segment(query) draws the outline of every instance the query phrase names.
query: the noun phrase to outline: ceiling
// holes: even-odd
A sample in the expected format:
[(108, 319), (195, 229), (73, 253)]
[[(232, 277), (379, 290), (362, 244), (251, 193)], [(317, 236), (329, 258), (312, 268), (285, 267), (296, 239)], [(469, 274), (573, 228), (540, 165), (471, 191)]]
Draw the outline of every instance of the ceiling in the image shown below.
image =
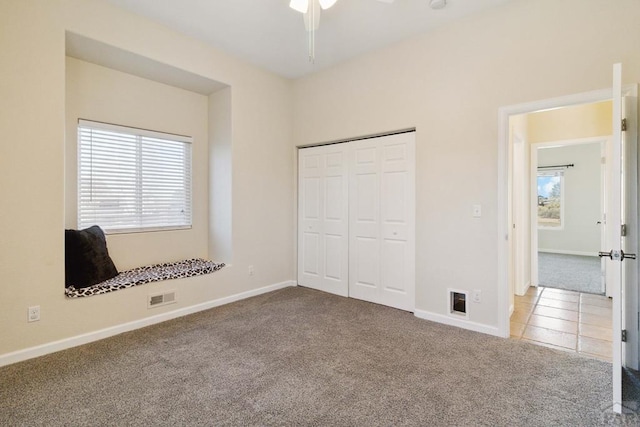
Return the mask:
[(301, 14), (288, 7), (289, 0), (102, 0), (148, 18), (187, 35), (205, 42), (228, 53), (287, 78), (296, 78), (318, 71), (356, 56), (389, 45), (416, 34), (423, 33), (450, 22), (513, 0), (448, 0), (445, 9), (433, 10), (429, 7), (429, 0), (397, 0), (392, 4), (374, 0), (340, 0), (331, 8), (322, 12), (319, 29), (316, 34), (315, 63), (309, 63), (307, 34)]

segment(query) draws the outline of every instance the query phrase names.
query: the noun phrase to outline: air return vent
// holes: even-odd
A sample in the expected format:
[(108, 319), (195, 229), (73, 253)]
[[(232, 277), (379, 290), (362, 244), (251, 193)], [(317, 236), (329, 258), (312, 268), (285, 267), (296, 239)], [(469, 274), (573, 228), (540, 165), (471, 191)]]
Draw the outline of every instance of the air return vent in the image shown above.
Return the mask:
[(175, 291), (167, 291), (167, 292), (160, 294), (148, 295), (148, 308), (156, 307), (174, 303), (176, 302), (176, 295)]

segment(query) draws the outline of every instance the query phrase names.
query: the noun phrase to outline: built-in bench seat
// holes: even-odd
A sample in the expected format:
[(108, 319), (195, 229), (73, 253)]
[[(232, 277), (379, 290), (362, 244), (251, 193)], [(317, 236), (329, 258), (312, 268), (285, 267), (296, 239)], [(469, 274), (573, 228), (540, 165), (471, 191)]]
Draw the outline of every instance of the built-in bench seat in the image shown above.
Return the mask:
[(202, 259), (190, 259), (177, 262), (158, 264), (136, 268), (119, 273), (116, 277), (91, 286), (77, 289), (72, 285), (64, 289), (67, 298), (76, 298), (102, 294), (143, 284), (158, 281), (190, 277), (212, 273), (219, 270), (226, 264)]

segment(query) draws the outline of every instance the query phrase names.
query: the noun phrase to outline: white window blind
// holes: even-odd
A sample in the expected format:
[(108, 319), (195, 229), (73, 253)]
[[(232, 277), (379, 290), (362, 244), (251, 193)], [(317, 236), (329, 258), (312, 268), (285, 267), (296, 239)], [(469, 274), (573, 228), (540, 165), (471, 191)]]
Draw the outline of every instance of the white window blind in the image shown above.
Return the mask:
[(78, 228), (85, 228), (97, 224), (106, 231), (113, 233), (191, 228), (191, 146), (192, 138), (188, 137), (84, 120), (79, 120), (78, 129)]

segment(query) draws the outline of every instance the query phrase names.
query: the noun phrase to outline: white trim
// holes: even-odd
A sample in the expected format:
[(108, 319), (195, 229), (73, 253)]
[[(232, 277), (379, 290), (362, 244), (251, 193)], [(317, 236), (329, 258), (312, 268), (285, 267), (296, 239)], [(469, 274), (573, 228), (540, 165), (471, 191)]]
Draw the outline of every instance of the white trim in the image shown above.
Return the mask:
[(445, 315), (435, 313), (416, 309), (414, 313), (415, 317), (422, 319), (452, 326), (494, 336), (502, 336), (499, 329), (493, 326), (483, 324)]
[[(526, 293), (531, 286), (532, 288), (531, 282), (529, 279), (523, 286), (523, 288), (522, 293), (515, 293), (515, 295), (522, 296), (526, 295)], [(509, 316), (510, 318), (513, 313), (514, 309), (514, 304), (510, 304), (509, 312)]]
[(41, 356), (85, 344), (166, 321), (213, 308), (262, 294), (292, 286), (297, 286), (295, 280), (289, 280), (260, 288), (236, 294), (183, 308), (115, 326), (40, 345), (17, 351), (0, 355), (0, 367)]
[(576, 255), (583, 256), (587, 256), (598, 257), (598, 254), (594, 252), (585, 252), (568, 250), (554, 249), (548, 249), (538, 248), (538, 252), (550, 253), (557, 254)]
[(513, 129), (512, 142), (510, 148), (512, 150), (511, 159), (512, 163), (511, 170), (512, 185), (511, 183), (510, 223), (514, 225), (509, 230), (512, 241), (510, 242), (511, 258), (510, 280), (513, 282), (513, 290), (514, 294), (523, 294), (526, 290), (524, 289), (525, 281), (525, 268), (530, 262), (529, 258), (525, 260), (525, 255), (529, 249), (527, 242), (530, 237), (528, 228), (524, 225), (530, 222), (529, 211), (529, 201), (525, 196), (525, 192), (516, 192), (513, 188), (522, 188), (526, 182), (530, 179), (525, 172), (529, 170), (528, 161), (525, 165), (525, 160), (530, 157), (528, 148), (529, 144), (526, 135), (522, 135), (515, 129)]
[(539, 286), (539, 271), (538, 254), (539, 238), (538, 225), (537, 198), (538, 194), (537, 187), (537, 177), (538, 149), (535, 144), (530, 144), (530, 163), (529, 167), (530, 175), (529, 190), (530, 200), (528, 205), (530, 213), (530, 258), (529, 262), (531, 266), (530, 275), (531, 283), (535, 286)]

